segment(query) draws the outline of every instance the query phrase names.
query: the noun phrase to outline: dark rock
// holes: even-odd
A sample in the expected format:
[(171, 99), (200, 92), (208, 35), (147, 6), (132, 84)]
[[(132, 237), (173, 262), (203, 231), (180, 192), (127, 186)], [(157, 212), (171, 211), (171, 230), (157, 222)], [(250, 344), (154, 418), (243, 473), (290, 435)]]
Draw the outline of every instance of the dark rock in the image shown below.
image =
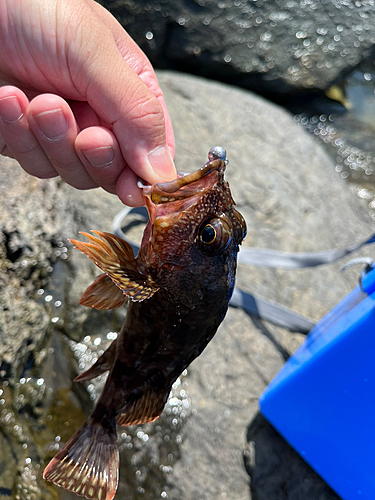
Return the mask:
[(239, 0), (224, 0), (217, 2), (213, 0), (101, 0), (102, 4), (111, 11), (145, 52), (156, 67), (176, 69), (231, 83), (251, 89), (263, 94), (275, 95), (325, 89), (348, 73), (373, 52), (374, 44), (375, 12), (372, 2), (338, 1), (257, 0), (252, 2)]
[(251, 478), (251, 494), (258, 500), (282, 500), (286, 498), (296, 500), (316, 499), (323, 500), (337, 500), (338, 496), (330, 489), (326, 485), (322, 480), (266, 421), (261, 415), (257, 415), (248, 428), (247, 436), (248, 446), (244, 454), (245, 466)]
[[(111, 220), (121, 206), (117, 199), (101, 191), (79, 192), (57, 180), (39, 181), (23, 174), (14, 162), (2, 158), (0, 173), (0, 202), (3, 209), (0, 225), (0, 305), (4, 312), (0, 319), (0, 361), (2, 378), (0, 398), (0, 449), (12, 454), (6, 463), (0, 460), (0, 499), (10, 490), (15, 499), (72, 499), (70, 495), (44, 482), (41, 476), (43, 468), (62, 443), (66, 441), (87, 415), (104, 381), (99, 379), (88, 385), (71, 384), (74, 375), (88, 367), (118, 331), (124, 312), (97, 312), (78, 306), (79, 296), (98, 273), (87, 259), (78, 252), (70, 252), (66, 237), (77, 237), (79, 230), (111, 230)], [(303, 475), (320, 486), (309, 490), (309, 500), (328, 499), (332, 491), (271, 431), (263, 434), (261, 454), (250, 460), (247, 432), (258, 412), (257, 398), (304, 337), (251, 318), (238, 308), (230, 310), (216, 337), (175, 385), (173, 394), (159, 420), (149, 425), (118, 429), (121, 458), (121, 478), (118, 497), (216, 500), (222, 498), (263, 500), (264, 483), (259, 478), (273, 474), (270, 500), (281, 498), (284, 485), (303, 468)], [(250, 93), (196, 78), (161, 72), (159, 77), (174, 124), (177, 144), (176, 164), (181, 171), (193, 170), (206, 161), (208, 149), (217, 144), (226, 147), (230, 161), (226, 174), (239, 209), (247, 219), (249, 232), (245, 245), (296, 251), (320, 250), (343, 246), (366, 237), (373, 230), (364, 209), (333, 169), (331, 162), (319, 146), (281, 109)], [(317, 320), (357, 284), (357, 273), (351, 268), (345, 275), (339, 272), (341, 263), (313, 270), (289, 271), (239, 267), (238, 283), (242, 288), (277, 301)], [(275, 441), (276, 450), (287, 448), (284, 466), (272, 471), (267, 462), (277, 463), (279, 455), (272, 445)], [(298, 478), (293, 484), (294, 498), (302, 498), (307, 485)]]

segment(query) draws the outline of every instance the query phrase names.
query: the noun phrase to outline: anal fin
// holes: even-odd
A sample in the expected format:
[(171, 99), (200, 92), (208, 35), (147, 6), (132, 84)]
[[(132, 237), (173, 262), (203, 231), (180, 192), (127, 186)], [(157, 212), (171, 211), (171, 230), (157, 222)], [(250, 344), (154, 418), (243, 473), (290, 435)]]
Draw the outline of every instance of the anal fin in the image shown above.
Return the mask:
[(116, 492), (118, 481), (118, 470), (119, 462), (116, 427), (105, 428), (98, 424), (85, 422), (50, 462), (44, 470), (43, 478), (59, 486), (89, 499), (102, 500), (112, 500)]
[(147, 391), (139, 398), (131, 400), (128, 402), (125, 408), (121, 413), (117, 415), (116, 420), (117, 425), (127, 426), (128, 425), (135, 425), (152, 422), (158, 418), (162, 412), (169, 394), (169, 390), (167, 391), (163, 390), (158, 392), (151, 390)]
[(87, 307), (91, 307), (99, 310), (106, 309), (111, 309), (121, 307), (126, 302), (127, 298), (121, 289), (117, 287), (109, 277), (105, 273), (98, 276), (92, 284), (86, 289), (81, 298), (79, 303)]
[(77, 376), (74, 380), (74, 382), (81, 382), (85, 381), (90, 380), (105, 373), (110, 370), (114, 361), (116, 352), (117, 344), (117, 340), (114, 340), (107, 349), (89, 369), (83, 372)]

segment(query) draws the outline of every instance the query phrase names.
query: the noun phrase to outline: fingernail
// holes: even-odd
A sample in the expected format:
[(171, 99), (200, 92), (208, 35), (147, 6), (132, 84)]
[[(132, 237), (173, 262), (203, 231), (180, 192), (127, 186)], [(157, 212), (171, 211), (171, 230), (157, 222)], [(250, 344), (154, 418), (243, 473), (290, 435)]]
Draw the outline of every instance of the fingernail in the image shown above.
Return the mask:
[(164, 146), (160, 146), (148, 154), (148, 158), (151, 165), (156, 175), (157, 175), (163, 179), (170, 180), (175, 178), (176, 174), (174, 163), (168, 147)]
[(104, 167), (110, 165), (114, 160), (114, 152), (112, 146), (105, 146), (81, 151), (91, 165), (95, 167)]
[(64, 114), (61, 109), (56, 109), (43, 112), (34, 116), (34, 119), (40, 129), (42, 133), (48, 140), (52, 141), (56, 141), (64, 137), (68, 127)]
[(14, 123), (20, 120), (23, 115), (19, 102), (17, 98), (13, 96), (3, 97), (5, 98), (0, 99), (0, 115), (3, 120), (7, 123)]

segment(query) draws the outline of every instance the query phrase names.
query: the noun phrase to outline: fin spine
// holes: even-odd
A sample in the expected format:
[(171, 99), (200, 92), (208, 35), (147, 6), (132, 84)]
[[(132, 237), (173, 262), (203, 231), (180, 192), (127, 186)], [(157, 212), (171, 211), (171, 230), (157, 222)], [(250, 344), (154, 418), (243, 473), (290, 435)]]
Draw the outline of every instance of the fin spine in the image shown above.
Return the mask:
[(128, 404), (121, 413), (117, 415), (116, 420), (117, 425), (125, 426), (132, 425), (136, 425), (146, 423), (150, 423), (156, 420), (160, 415), (163, 410), (168, 394), (164, 391), (157, 393), (152, 390), (144, 393), (141, 398)]
[(73, 381), (76, 382), (82, 382), (90, 380), (103, 374), (110, 370), (112, 366), (115, 359), (116, 352), (117, 346), (117, 339), (115, 339), (106, 350), (97, 360), (91, 367), (77, 376)]
[(97, 231), (91, 231), (99, 236), (99, 238), (88, 233), (80, 233), (88, 238), (90, 242), (83, 242), (72, 239), (70, 240), (72, 244), (90, 258), (123, 292), (128, 297), (135, 302), (142, 301), (151, 297), (159, 288), (150, 276), (143, 276), (138, 272), (132, 249), (128, 243), (114, 235)]

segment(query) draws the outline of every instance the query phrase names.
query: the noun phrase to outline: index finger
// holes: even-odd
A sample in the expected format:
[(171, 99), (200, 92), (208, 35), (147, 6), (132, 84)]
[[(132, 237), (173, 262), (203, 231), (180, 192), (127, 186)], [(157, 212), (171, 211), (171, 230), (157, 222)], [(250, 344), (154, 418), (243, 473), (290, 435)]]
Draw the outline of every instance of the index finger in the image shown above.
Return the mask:
[(174, 157), (175, 149), (175, 144), (172, 124), (168, 110), (154, 70), (149, 60), (145, 54), (110, 12), (97, 2), (93, 2), (92, 8), (103, 20), (115, 38), (116, 44), (120, 53), (129, 66), (141, 79), (147, 86), (159, 101), (163, 109), (164, 113), (165, 124), (167, 144), (173, 158)]
[[(89, 52), (90, 56), (87, 60), (85, 81), (90, 82), (86, 89), (86, 98), (91, 106), (103, 120), (112, 125), (112, 129), (118, 140), (125, 162), (140, 177), (150, 183), (173, 179), (176, 175), (171, 152), (174, 153), (174, 141), (171, 123), (156, 76), (147, 58), (135, 43), (112, 16), (100, 6), (96, 5), (95, 9), (105, 21), (109, 31), (105, 36), (112, 39), (95, 46), (95, 52)], [(95, 30), (91, 28), (89, 37), (95, 36)], [(81, 73), (78, 78), (82, 78)]]

